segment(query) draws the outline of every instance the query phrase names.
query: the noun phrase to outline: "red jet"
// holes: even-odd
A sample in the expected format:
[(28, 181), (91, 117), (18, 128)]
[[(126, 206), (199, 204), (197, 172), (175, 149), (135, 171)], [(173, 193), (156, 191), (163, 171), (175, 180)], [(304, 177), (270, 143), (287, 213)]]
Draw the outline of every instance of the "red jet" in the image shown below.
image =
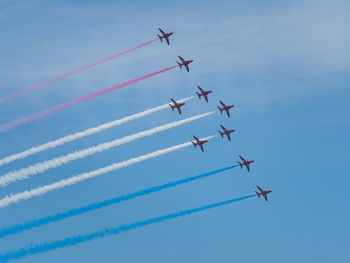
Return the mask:
[(230, 113), (229, 110), (235, 106), (233, 105), (226, 105), (220, 100), (219, 99), (220, 104), (224, 107), (222, 108), (221, 108), (218, 106), (217, 106), (220, 111), (221, 115), (224, 110), (225, 110), (227, 114), (228, 117), (230, 117)]
[(258, 188), (260, 192), (255, 191), (255, 192), (260, 199), (261, 194), (262, 195), (263, 195), (267, 203), (268, 200), (267, 195), (268, 194), (272, 192), (271, 190), (267, 190), (265, 191), (258, 186), (256, 187)]
[(166, 33), (160, 28), (159, 29), (160, 33), (161, 31), (162, 36), (161, 36), (157, 34), (157, 35), (161, 42), (162, 42), (162, 39), (165, 39), (168, 45), (170, 45), (169, 38), (173, 33), (174, 32)]
[(171, 108), (173, 112), (175, 108), (177, 109), (180, 115), (181, 115), (182, 111), (181, 113), (181, 107), (187, 103), (177, 103), (174, 99), (170, 98), (170, 99), (173, 103), (175, 105), (169, 104), (169, 105)]
[(198, 144), (202, 152), (204, 152), (203, 144), (209, 141), (205, 140), (200, 140), (195, 136), (193, 136), (196, 141), (191, 143), (194, 145), (195, 149)]
[(231, 140), (230, 134), (233, 132), (235, 132), (235, 129), (229, 130), (228, 130), (222, 125), (219, 126), (223, 129), (223, 132), (218, 130), (218, 131), (223, 139), (223, 137), (224, 136), (225, 134), (230, 142)]
[(208, 104), (208, 100), (207, 95), (213, 92), (211, 90), (205, 91), (199, 86), (196, 87), (200, 90), (200, 94), (199, 92), (195, 92), (198, 96), (200, 100), (202, 95), (205, 99)]
[(237, 162), (240, 166), (242, 169), (243, 165), (246, 166), (246, 167), (248, 171), (249, 172), (250, 172), (250, 168), (249, 165), (255, 161), (253, 160), (248, 160), (248, 161), (243, 158), (243, 157), (239, 155), (239, 157), (242, 161), (242, 163), (238, 161)]
[(179, 66), (181, 70), (182, 66), (186, 66), (185, 67), (188, 73), (189, 71), (189, 67), (188, 65), (194, 61), (192, 60), (185, 60), (180, 56), (178, 56), (182, 63), (178, 62), (177, 63)]

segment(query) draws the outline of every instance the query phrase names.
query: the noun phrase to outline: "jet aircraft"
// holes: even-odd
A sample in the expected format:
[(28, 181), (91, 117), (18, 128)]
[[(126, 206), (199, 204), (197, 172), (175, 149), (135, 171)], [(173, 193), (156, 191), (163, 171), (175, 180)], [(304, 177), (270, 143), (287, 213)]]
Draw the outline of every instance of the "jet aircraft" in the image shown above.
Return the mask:
[(203, 144), (209, 141), (205, 140), (200, 140), (195, 136), (193, 136), (196, 141), (194, 142), (192, 141), (193, 146), (194, 144), (195, 149), (198, 144), (202, 152), (204, 152)]
[(253, 160), (248, 160), (248, 161), (243, 158), (243, 157), (239, 155), (239, 158), (243, 161), (241, 162), (237, 161), (237, 162), (240, 166), (242, 169), (243, 165), (246, 166), (246, 167), (248, 171), (249, 172), (250, 172), (250, 168), (249, 165), (255, 161)]
[(223, 114), (221, 113), (225, 110), (227, 114), (228, 117), (230, 117), (230, 113), (229, 110), (235, 106), (233, 105), (225, 105), (220, 99), (219, 101), (223, 108), (221, 108), (218, 106), (217, 106), (221, 114)]
[(181, 109), (182, 106), (186, 104), (187, 103), (177, 103), (174, 99), (170, 98), (171, 102), (172, 100), (173, 105), (171, 104), (168, 105), (170, 106), (173, 112), (175, 108), (177, 109), (180, 115), (182, 114)]
[(178, 56), (181, 61), (181, 63), (179, 62), (176, 63), (178, 64), (181, 70), (182, 66), (186, 66), (185, 67), (188, 73), (189, 71), (189, 67), (188, 65), (194, 61), (192, 60), (185, 60), (180, 56)]
[(261, 189), (258, 185), (257, 188), (258, 188), (260, 192), (255, 191), (255, 192), (260, 199), (261, 194), (262, 195), (263, 195), (267, 203), (268, 200), (267, 195), (268, 194), (272, 192), (273, 191), (269, 190), (265, 190)]
[(169, 38), (173, 33), (174, 32), (166, 33), (160, 28), (159, 29), (160, 33), (161, 31), (162, 36), (161, 36), (157, 34), (157, 35), (161, 42), (162, 42), (162, 39), (165, 39), (168, 45), (170, 45)]
[(223, 129), (223, 131), (219, 131), (218, 129), (218, 131), (223, 139), (223, 137), (224, 136), (225, 134), (230, 142), (231, 140), (230, 134), (233, 132), (235, 132), (235, 129), (229, 130), (228, 130), (222, 125), (219, 126)]
[(208, 99), (207, 95), (213, 92), (211, 90), (205, 91), (199, 86), (196, 87), (200, 90), (200, 94), (199, 92), (194, 92), (197, 94), (199, 99), (201, 99), (201, 96), (203, 96), (208, 104)]

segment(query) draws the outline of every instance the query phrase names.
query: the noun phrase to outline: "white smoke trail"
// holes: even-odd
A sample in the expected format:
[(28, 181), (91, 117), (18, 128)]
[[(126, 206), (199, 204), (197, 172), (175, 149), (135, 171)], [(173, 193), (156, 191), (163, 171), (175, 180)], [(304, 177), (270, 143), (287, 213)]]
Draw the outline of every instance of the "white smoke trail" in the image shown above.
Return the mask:
[[(67, 179), (63, 179), (55, 183), (39, 187), (19, 193), (15, 194), (11, 194), (6, 196), (0, 200), (0, 207), (6, 207), (11, 204), (19, 202), (19, 201), (29, 199), (35, 196), (40, 196), (48, 192), (52, 191), (72, 185), (85, 180), (91, 178), (104, 174), (108, 172), (122, 168), (153, 158), (187, 147), (192, 145), (191, 141), (185, 143), (160, 150), (124, 161), (107, 166), (90, 172), (80, 174)], [(212, 138), (216, 137), (216, 135), (200, 139), (208, 140)]]
[(26, 168), (21, 169), (16, 171), (10, 172), (0, 177), (0, 185), (3, 187), (12, 182), (25, 179), (32, 175), (37, 175), (35, 174), (41, 173), (49, 169), (58, 167), (69, 162), (106, 150), (124, 144), (128, 143), (132, 141), (164, 131), (202, 118), (214, 113), (215, 111), (207, 113), (198, 115), (178, 121), (166, 124), (147, 130), (130, 135), (91, 147), (81, 150), (43, 162), (37, 163)]
[[(94, 134), (113, 127), (118, 126), (124, 123), (138, 119), (146, 116), (161, 110), (163, 110), (169, 107), (169, 104), (165, 104), (160, 106), (149, 109), (139, 113), (128, 116), (118, 120), (113, 121), (103, 124), (99, 126), (93, 127), (81, 132), (77, 132), (55, 140), (46, 143), (32, 148), (23, 152), (11, 155), (4, 158), (0, 160), (0, 166), (6, 164), (10, 163), (16, 160), (25, 158), (26, 157), (45, 150), (56, 147), (65, 143), (73, 141), (86, 136)], [(191, 99), (194, 97), (190, 97), (183, 99), (179, 100), (179, 102), (183, 102)]]

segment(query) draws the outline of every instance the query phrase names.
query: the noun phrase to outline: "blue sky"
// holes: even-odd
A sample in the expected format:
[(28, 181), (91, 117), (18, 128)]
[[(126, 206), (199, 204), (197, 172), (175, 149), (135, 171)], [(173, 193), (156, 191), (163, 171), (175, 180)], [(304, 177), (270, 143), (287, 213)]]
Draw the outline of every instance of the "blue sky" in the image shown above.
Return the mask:
[(208, 103), (192, 99), (183, 109), (184, 114), (179, 116), (169, 110), (135, 121), (1, 167), (0, 174), (64, 154), (182, 118), (214, 110), (219, 99), (236, 105), (230, 119), (218, 113), (203, 120), (97, 154), (0, 189), (1, 196), (52, 182), (146, 153), (190, 140), (192, 135), (205, 136), (215, 134), (219, 124), (236, 129), (231, 143), (218, 137), (209, 142), (204, 153), (188, 148), (89, 180), (0, 210), (0, 227), (8, 226), (156, 185), (231, 165), (236, 161), (239, 154), (255, 160), (250, 174), (237, 168), (216, 176), (29, 231), (0, 240), (1, 252), (99, 230), (175, 211), (251, 194), (257, 184), (272, 190), (268, 204), (256, 198), (84, 244), (23, 259), (22, 262), (97, 262), (181, 262), (297, 262), (345, 262), (349, 228), (348, 187), (350, 180), (346, 172), (346, 165), (349, 158), (349, 102), (350, 37), (348, 30), (350, 23), (348, 1), (215, 1), (178, 1), (170, 3), (162, 1), (47, 1), (0, 1), (0, 27), (2, 34), (0, 45), (0, 97), (4, 95), (153, 39), (158, 27), (174, 32), (170, 46), (158, 42), (102, 65), (58, 82), (0, 106), (0, 122), (4, 123), (20, 117), (157, 70), (174, 65), (177, 55), (194, 59), (190, 74), (177, 68), (164, 74), (30, 123), (0, 135), (0, 157), (19, 152), (50, 140), (165, 103), (172, 97), (176, 99), (193, 95), (196, 85), (213, 90)]

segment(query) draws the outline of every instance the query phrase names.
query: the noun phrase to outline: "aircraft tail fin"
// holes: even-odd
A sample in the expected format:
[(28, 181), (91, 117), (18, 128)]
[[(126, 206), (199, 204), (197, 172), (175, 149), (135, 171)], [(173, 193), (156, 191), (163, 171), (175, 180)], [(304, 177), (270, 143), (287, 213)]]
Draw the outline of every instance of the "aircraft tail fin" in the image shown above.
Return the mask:
[(223, 139), (224, 133), (218, 130), (218, 131), (220, 134)]
[(201, 99), (201, 94), (197, 92), (195, 92), (198, 96), (199, 99)]
[(197, 144), (193, 142), (192, 143), (195, 148), (196, 148)]
[(173, 112), (175, 108), (176, 107), (170, 104), (168, 104), (171, 108)]
[(237, 161), (237, 162), (239, 165), (241, 169), (243, 165), (241, 162)]
[(223, 109), (218, 106), (217, 107), (219, 110), (222, 115)]
[(182, 68), (182, 63), (181, 65), (178, 61), (177, 63), (179, 66), (181, 70)]
[(162, 42), (162, 37), (161, 36), (157, 34), (157, 35), (161, 42)]
[(256, 191), (254, 192), (257, 194), (258, 198), (260, 198), (260, 194)]

